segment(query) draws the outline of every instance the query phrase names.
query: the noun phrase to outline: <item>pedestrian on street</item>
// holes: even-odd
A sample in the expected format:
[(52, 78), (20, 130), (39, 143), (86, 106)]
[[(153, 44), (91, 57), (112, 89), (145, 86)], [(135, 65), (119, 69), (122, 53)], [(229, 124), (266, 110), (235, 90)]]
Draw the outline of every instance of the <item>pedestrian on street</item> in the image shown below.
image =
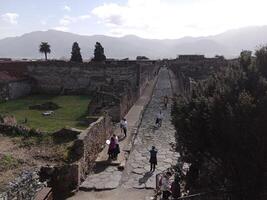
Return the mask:
[(170, 179), (172, 175), (171, 172), (167, 172), (162, 178), (161, 188), (162, 192), (162, 200), (168, 200), (171, 194), (171, 186)]
[(113, 135), (115, 142), (114, 158), (115, 159), (117, 159), (119, 152), (120, 154), (120, 149), (119, 144), (118, 135), (117, 137), (114, 133)]
[(114, 159), (115, 157), (115, 151), (116, 147), (115, 138), (112, 136), (110, 140), (109, 148), (108, 151), (109, 159)]
[(160, 111), (162, 110), (160, 110), (156, 117), (156, 122), (155, 122), (157, 127), (161, 127), (162, 122), (163, 118), (163, 113)]
[(180, 182), (180, 177), (177, 175), (176, 175), (173, 182), (172, 183), (171, 188), (172, 198), (175, 200), (179, 198), (180, 196), (181, 198), (181, 193), (180, 189), (181, 191), (179, 180)]
[(120, 123), (121, 131), (123, 131), (125, 137), (127, 137), (127, 122), (126, 118), (123, 118)]
[(165, 109), (167, 109), (168, 103), (169, 100), (167, 95), (165, 95), (164, 98), (164, 105)]
[(149, 159), (150, 165), (150, 171), (153, 171), (154, 173), (157, 163), (157, 154), (158, 152), (156, 148), (154, 147), (156, 146), (152, 146), (151, 150), (149, 151), (150, 153), (150, 161)]

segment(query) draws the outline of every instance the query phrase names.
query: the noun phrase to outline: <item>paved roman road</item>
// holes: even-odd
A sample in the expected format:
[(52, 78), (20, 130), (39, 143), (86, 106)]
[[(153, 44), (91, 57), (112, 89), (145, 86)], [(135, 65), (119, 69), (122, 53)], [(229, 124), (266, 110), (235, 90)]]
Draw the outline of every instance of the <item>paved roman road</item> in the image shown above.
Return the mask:
[[(126, 188), (137, 188), (141, 189), (143, 188), (150, 189), (155, 188), (155, 175), (159, 173), (176, 164), (179, 156), (180, 155), (171, 148), (175, 146), (175, 131), (174, 127), (171, 122), (171, 108), (170, 104), (166, 110), (163, 106), (163, 98), (166, 94), (171, 100), (172, 95), (172, 91), (168, 71), (165, 67), (160, 72), (157, 84), (153, 92), (153, 96), (144, 113), (141, 124), (138, 131), (138, 134), (135, 140), (133, 149), (129, 157), (121, 182), (121, 187)], [(154, 173), (149, 173), (150, 168), (149, 157), (150, 156), (149, 151), (152, 145), (158, 149), (158, 164)], [(155, 120), (157, 113), (162, 110), (164, 117), (162, 124), (162, 126), (158, 129), (155, 128)]]
[[(123, 172), (117, 171), (115, 167), (110, 166), (106, 170), (99, 174), (94, 174), (89, 176), (82, 186), (89, 189), (95, 187), (101, 190), (101, 188), (106, 189), (111, 188), (114, 190), (98, 192), (80, 192), (71, 199), (100, 199), (104, 200), (108, 199), (110, 200), (125, 199), (132, 200), (137, 198), (140, 199), (149, 199), (154, 192), (151, 190), (138, 190), (141, 189), (155, 189), (155, 177), (157, 173), (159, 173), (176, 164), (179, 157), (179, 153), (175, 152), (173, 148), (175, 145), (175, 131), (174, 127), (171, 123), (171, 107), (169, 104), (167, 109), (163, 109), (163, 97), (167, 94), (170, 100), (172, 96), (171, 84), (168, 71), (166, 68), (162, 68), (159, 73), (158, 81), (154, 89), (152, 97), (145, 110), (143, 116), (133, 147)], [(158, 150), (158, 164), (154, 173), (150, 173), (149, 152), (153, 144)], [(161, 128), (155, 129), (155, 122), (156, 114), (161, 110), (162, 110), (164, 117)]]

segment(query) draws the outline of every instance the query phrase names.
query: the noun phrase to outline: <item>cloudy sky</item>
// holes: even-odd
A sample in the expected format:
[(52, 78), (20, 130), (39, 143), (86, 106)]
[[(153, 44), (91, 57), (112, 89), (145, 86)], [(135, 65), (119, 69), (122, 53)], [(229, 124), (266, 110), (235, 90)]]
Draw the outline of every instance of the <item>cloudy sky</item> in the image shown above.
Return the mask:
[(36, 0), (0, 0), (0, 38), (20, 35), (32, 31), (53, 29), (71, 32), (86, 35), (101, 34), (115, 36), (121, 36), (131, 34), (146, 38), (179, 38), (185, 36), (200, 36), (213, 35), (231, 29), (249, 26), (258, 26), (267, 25), (267, 0), (164, 0), (48, 0), (44, 1)]

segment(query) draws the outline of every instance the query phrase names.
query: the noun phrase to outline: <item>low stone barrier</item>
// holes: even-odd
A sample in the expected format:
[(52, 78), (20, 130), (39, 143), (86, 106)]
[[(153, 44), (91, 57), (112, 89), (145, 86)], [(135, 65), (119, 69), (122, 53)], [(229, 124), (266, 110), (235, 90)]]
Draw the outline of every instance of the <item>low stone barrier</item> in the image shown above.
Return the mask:
[(81, 181), (85, 179), (87, 174), (89, 174), (95, 165), (95, 161), (99, 153), (105, 145), (106, 140), (110, 137), (113, 132), (113, 127), (110, 116), (106, 115), (101, 117), (96, 121), (90, 124), (88, 128), (80, 133), (77, 137), (69, 151), (69, 156), (70, 160), (69, 163), (61, 166), (45, 166), (41, 168), (40, 176), (44, 180), (48, 180), (48, 186), (52, 187), (53, 193), (53, 197), (56, 199), (64, 199), (70, 195), (78, 189)]

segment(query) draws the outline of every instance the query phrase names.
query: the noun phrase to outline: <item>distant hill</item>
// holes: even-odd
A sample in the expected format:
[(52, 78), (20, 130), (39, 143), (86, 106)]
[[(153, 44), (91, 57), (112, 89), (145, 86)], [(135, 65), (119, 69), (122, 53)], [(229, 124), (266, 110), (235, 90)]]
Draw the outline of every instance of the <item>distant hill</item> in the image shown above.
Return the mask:
[(226, 56), (227, 57), (233, 57), (239, 55), (240, 51), (244, 49), (253, 50), (258, 46), (267, 43), (267, 26), (260, 27), (250, 27), (227, 31), (218, 35), (205, 37), (186, 37), (178, 39), (168, 39), (164, 40), (152, 39), (146, 39), (131, 35), (117, 38), (101, 35), (86, 36), (65, 32), (52, 30), (31, 32), (18, 37), (11, 37), (0, 40), (0, 57), (19, 58), (30, 58), (34, 59), (44, 57), (38, 51), (39, 43), (46, 40), (51, 46), (52, 53), (48, 56), (51, 58), (64, 58), (69, 59), (72, 45), (76, 40), (78, 42), (81, 48), (83, 58), (88, 59), (93, 56), (94, 45), (96, 41), (99, 41), (105, 49), (105, 53), (108, 58), (135, 58), (139, 55), (145, 56), (153, 59), (162, 58), (174, 58), (179, 54), (204, 54), (209, 57), (212, 57), (217, 54)]

